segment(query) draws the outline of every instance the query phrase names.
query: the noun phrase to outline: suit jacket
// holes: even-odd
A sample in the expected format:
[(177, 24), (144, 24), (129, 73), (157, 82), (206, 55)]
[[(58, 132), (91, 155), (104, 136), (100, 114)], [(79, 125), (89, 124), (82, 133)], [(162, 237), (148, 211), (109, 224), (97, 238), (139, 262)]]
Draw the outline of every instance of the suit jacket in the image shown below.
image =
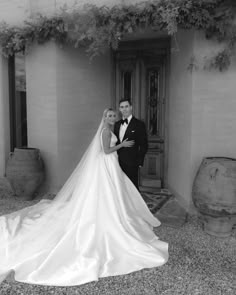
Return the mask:
[[(143, 121), (139, 120), (134, 117), (133, 116), (128, 125), (125, 133), (123, 139), (134, 140), (135, 144), (131, 147), (125, 147), (121, 148), (117, 151), (118, 155), (119, 161), (127, 165), (132, 166), (142, 166), (143, 164), (145, 155), (147, 151), (148, 147), (147, 135), (145, 125)], [(116, 122), (114, 128), (114, 132), (118, 139), (117, 144), (120, 144), (119, 133), (121, 123), (121, 119), (120, 121)]]

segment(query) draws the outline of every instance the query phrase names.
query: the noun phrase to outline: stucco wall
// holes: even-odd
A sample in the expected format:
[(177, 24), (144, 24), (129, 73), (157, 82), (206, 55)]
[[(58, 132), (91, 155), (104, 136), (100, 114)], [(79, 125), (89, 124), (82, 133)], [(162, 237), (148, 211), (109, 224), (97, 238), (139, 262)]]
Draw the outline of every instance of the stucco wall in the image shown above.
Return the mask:
[[(168, 185), (172, 190), (190, 210), (193, 209), (192, 198), (191, 194), (193, 181), (203, 157), (210, 156), (219, 156), (236, 158), (236, 101), (235, 97), (236, 91), (236, 60), (234, 59), (229, 69), (223, 73), (216, 70), (204, 70), (203, 68), (206, 61), (206, 57), (210, 57), (214, 54), (221, 48), (219, 44), (205, 39), (203, 34), (199, 32), (186, 32), (180, 31), (177, 35), (178, 50), (175, 50), (176, 46), (175, 42), (171, 45), (174, 49), (171, 54), (170, 77), (169, 120), (169, 144), (168, 167)], [(192, 57), (195, 57), (196, 68), (191, 72), (187, 69)]]
[(167, 181), (169, 186), (176, 196), (181, 197), (181, 201), (184, 201), (188, 207), (189, 202), (191, 175), (190, 176), (191, 164), (191, 139), (192, 117), (192, 75), (187, 69), (191, 57), (193, 52), (193, 42), (194, 34), (190, 31), (186, 32), (181, 30), (177, 35), (177, 42), (172, 40), (171, 48), (172, 46), (170, 61), (169, 106), (169, 120), (168, 124), (169, 134), (168, 169), (168, 177)]
[(121, 3), (130, 4), (128, 3), (134, 4), (143, 1), (141, 0), (0, 0), (0, 20), (14, 25), (17, 24), (23, 24), (24, 20), (29, 18), (29, 17), (39, 13), (46, 15), (51, 15), (56, 13), (60, 11), (61, 7), (62, 7), (66, 4), (69, 9), (75, 7), (82, 7), (87, 4), (93, 4), (99, 6), (105, 5), (108, 6), (116, 5)]
[(99, 58), (95, 58), (90, 64), (88, 58), (82, 50), (68, 48), (65, 50), (58, 49), (57, 54), (57, 87), (58, 109), (58, 153), (60, 158), (59, 177), (59, 184), (63, 184), (80, 159), (94, 135), (101, 120), (104, 108), (111, 107), (112, 98), (111, 97), (111, 61), (109, 52)]
[(105, 5), (109, 7), (110, 6), (116, 5), (124, 3), (125, 4), (134, 4), (140, 2), (142, 2), (142, 0), (76, 0), (39, 0), (29, 0), (30, 6), (30, 10), (32, 14), (38, 13), (42, 13), (48, 15), (60, 12), (61, 7), (63, 7), (66, 3), (66, 5), (68, 9), (75, 8), (81, 8), (85, 5), (90, 4), (98, 6), (102, 6)]
[(109, 53), (98, 60), (90, 64), (88, 59), (81, 50), (70, 48), (59, 49), (54, 43), (47, 43), (46, 45), (33, 48), (26, 58), (27, 92), (28, 136), (28, 145), (39, 148), (46, 165), (47, 178), (47, 182), (44, 189), (57, 191), (62, 185), (75, 167), (92, 138), (99, 123), (104, 109), (109, 106), (111, 101), (110, 64), (110, 57)]
[(1, 22), (4, 21), (8, 23), (9, 24), (18, 24), (23, 23), (24, 19), (26, 19), (30, 14), (30, 0), (0, 0), (0, 18)]
[(48, 43), (43, 46), (38, 47), (38, 46), (33, 47), (29, 54), (26, 55), (26, 81), (27, 103), (27, 116), (28, 138), (28, 146), (31, 147), (39, 148), (43, 157), (47, 174), (47, 184), (54, 187), (57, 183), (57, 177), (56, 173), (58, 166), (58, 137), (57, 120), (58, 114), (56, 81), (57, 59), (56, 51), (57, 49), (56, 45), (52, 43)]
[(202, 34), (197, 32), (195, 35), (194, 46), (194, 54), (199, 62), (199, 69), (193, 72), (193, 85), (192, 124), (192, 161), (191, 177), (194, 177), (203, 157), (210, 156), (219, 156), (236, 158), (236, 60), (234, 59), (229, 69), (223, 73), (216, 70), (207, 71), (202, 69), (202, 58), (205, 56), (210, 56), (219, 50), (219, 45), (214, 42), (209, 42), (204, 39)]

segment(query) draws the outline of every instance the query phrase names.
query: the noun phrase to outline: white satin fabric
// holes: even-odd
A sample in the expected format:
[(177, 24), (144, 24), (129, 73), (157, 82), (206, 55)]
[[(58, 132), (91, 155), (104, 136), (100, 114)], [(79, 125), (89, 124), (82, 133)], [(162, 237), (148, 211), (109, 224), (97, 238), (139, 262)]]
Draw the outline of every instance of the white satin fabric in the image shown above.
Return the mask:
[[(129, 179), (122, 171), (119, 166), (116, 152), (107, 155), (102, 150), (93, 159), (90, 155), (86, 164), (82, 161), (59, 193), (55, 200), (42, 200), (38, 204), (10, 214), (0, 217), (0, 278), (1, 282), (10, 272), (14, 270), (16, 280), (22, 282), (45, 285), (64, 286), (78, 285), (96, 280), (100, 277), (112, 276), (125, 274), (145, 268), (160, 266), (168, 261), (168, 244), (159, 240), (153, 232), (152, 228), (161, 224), (150, 212), (138, 191)], [(117, 139), (112, 132), (111, 146), (115, 145)]]

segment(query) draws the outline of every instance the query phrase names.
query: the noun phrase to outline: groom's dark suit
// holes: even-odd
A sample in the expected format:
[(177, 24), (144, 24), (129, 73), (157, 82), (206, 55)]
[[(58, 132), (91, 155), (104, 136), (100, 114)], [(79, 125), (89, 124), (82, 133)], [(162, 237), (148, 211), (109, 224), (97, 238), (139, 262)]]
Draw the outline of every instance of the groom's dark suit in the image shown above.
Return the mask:
[[(144, 122), (133, 117), (132, 118), (128, 125), (126, 130), (122, 142), (126, 139), (130, 140), (134, 140), (134, 145), (131, 147), (123, 147), (117, 151), (118, 155), (119, 163), (122, 169), (131, 180), (138, 189), (138, 172), (139, 166), (143, 166), (144, 158), (148, 147), (146, 130)], [(114, 132), (118, 139), (117, 144), (119, 144), (120, 140), (119, 133), (122, 120), (116, 122), (114, 128)]]

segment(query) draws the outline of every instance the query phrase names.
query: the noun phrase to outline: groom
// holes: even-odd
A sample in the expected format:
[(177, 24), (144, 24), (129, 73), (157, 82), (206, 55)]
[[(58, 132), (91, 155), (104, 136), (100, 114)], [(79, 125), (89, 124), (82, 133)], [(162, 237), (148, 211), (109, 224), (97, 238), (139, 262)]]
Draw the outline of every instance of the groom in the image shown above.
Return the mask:
[(118, 139), (117, 144), (121, 143), (124, 139), (134, 140), (134, 145), (131, 147), (123, 147), (117, 151), (118, 155), (119, 163), (122, 169), (138, 189), (138, 175), (139, 167), (143, 166), (144, 158), (148, 147), (146, 130), (144, 122), (135, 118), (132, 114), (132, 105), (129, 99), (122, 99), (119, 103), (119, 109), (122, 115), (123, 119), (115, 123), (114, 132)]

